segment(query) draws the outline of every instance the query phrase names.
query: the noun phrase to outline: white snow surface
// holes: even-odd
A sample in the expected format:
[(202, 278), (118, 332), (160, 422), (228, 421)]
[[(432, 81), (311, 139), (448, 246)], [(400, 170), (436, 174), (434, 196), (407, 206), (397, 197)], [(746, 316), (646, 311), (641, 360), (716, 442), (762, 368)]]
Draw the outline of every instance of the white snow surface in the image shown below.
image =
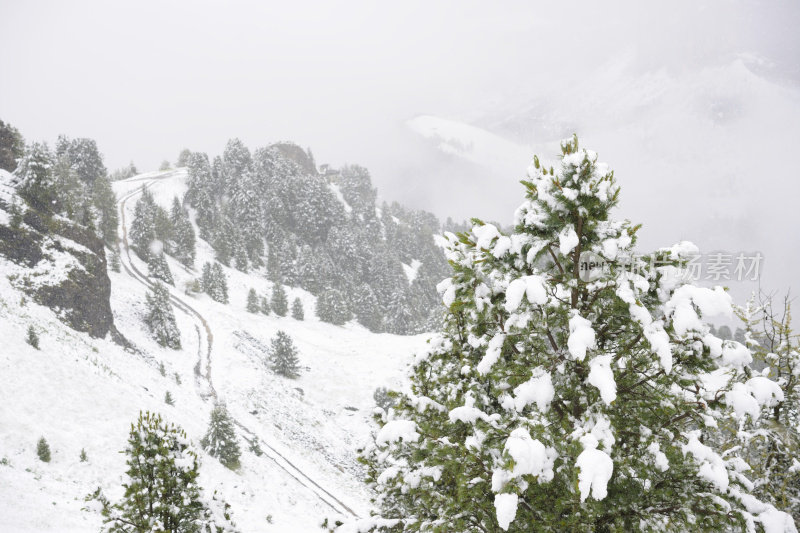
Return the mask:
[(505, 531), (506, 531), (514, 519), (516, 515), (518, 503), (518, 496), (515, 494), (504, 493), (495, 495), (494, 503), (496, 510), (496, 514), (499, 527)]
[[(29, 301), (21, 307), (22, 294), (5, 277), (19, 267), (0, 259), (0, 335), (4, 339), (0, 363), (0, 532), (26, 533), (53, 531), (70, 533), (99, 531), (102, 520), (96, 505), (87, 505), (83, 498), (100, 486), (112, 501), (121, 497), (126, 465), (123, 453), (130, 427), (140, 410), (156, 411), (183, 428), (196, 445), (206, 431), (213, 400), (207, 376), (233, 416), (251, 433), (236, 428), (242, 450), (241, 466), (235, 473), (201, 451), (200, 485), (209, 493), (215, 490), (231, 505), (234, 520), (243, 532), (279, 532), (318, 531), (321, 518), (334, 514), (346, 514), (330, 495), (364, 518), (371, 506), (354, 453), (372, 429), (373, 391), (377, 386), (400, 387), (406, 365), (425, 349), (427, 336), (400, 336), (372, 333), (352, 322), (341, 328), (318, 321), (314, 316), (315, 298), (301, 288), (287, 287), (289, 299), (300, 298), (306, 310), (306, 321), (247, 313), (244, 306), (250, 286), (263, 295), (272, 287), (260, 271), (245, 273), (226, 268), (231, 303), (223, 306), (204, 295), (184, 295), (185, 286), (198, 276), (201, 264), (214, 258), (209, 244), (199, 240), (196, 268), (188, 271), (170, 257), (168, 263), (176, 282), (170, 293), (191, 305), (207, 320), (214, 339), (210, 362), (206, 356), (206, 339), (194, 318), (176, 309), (175, 314), (181, 334), (182, 350), (168, 350), (155, 344), (141, 320), (147, 288), (125, 271), (111, 273), (111, 304), (117, 329), (141, 351), (130, 353), (108, 339), (95, 339), (66, 327), (51, 310)], [(152, 172), (113, 184), (119, 199), (148, 182), (157, 202), (168, 209), (174, 195), (182, 196), (186, 189), (186, 172), (180, 169), (172, 172)], [(296, 381), (280, 378), (268, 370), (263, 361), (266, 346), (279, 329), (288, 332), (298, 348), (302, 371)], [(43, 435), (52, 449), (52, 461), (45, 464), (36, 458), (36, 442)], [(34, 325), (40, 336), (40, 351), (25, 343), (27, 326)], [(259, 457), (248, 450), (251, 437), (256, 435), (265, 454)], [(135, 197), (125, 204), (126, 222), (131, 223)], [(133, 255), (132, 264), (145, 273), (146, 265)], [(164, 394), (170, 390), (175, 406), (165, 405)], [(79, 462), (81, 448), (87, 451), (88, 462)], [(157, 369), (163, 361), (166, 376)]]
[(574, 359), (581, 361), (585, 358), (587, 350), (595, 347), (595, 334), (590, 321), (580, 316), (576, 310), (569, 321), (569, 327), (570, 333), (567, 343), (569, 351)]
[(587, 434), (580, 439), (584, 449), (577, 458), (575, 465), (579, 470), (579, 479), (578, 484), (581, 500), (584, 501), (591, 495), (594, 500), (603, 500), (607, 495), (607, 485), (613, 473), (613, 461), (607, 453), (597, 449), (598, 440), (591, 434)]

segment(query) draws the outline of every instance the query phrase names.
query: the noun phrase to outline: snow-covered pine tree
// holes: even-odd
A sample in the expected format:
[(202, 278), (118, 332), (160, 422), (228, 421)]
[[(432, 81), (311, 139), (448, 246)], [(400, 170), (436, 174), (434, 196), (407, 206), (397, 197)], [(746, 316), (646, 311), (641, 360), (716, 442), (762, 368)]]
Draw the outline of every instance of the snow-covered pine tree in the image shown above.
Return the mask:
[(235, 432), (234, 423), (224, 403), (219, 402), (214, 405), (211, 412), (209, 426), (205, 435), (201, 441), (201, 446), (211, 455), (219, 460), (221, 464), (230, 469), (234, 469), (238, 468), (241, 453)]
[(753, 389), (753, 384), (766, 378), (774, 379), (781, 390), (774, 390), (774, 405), (759, 407), (745, 396), (741, 404), (736, 422), (728, 425), (730, 444), (744, 446), (745, 458), (752, 469), (748, 474), (755, 487), (754, 491), (757, 496), (792, 514), (796, 522), (800, 522), (800, 434), (800, 338), (792, 329), (791, 301), (787, 293), (783, 301), (776, 303), (771, 296), (762, 293), (758, 297), (754, 294), (745, 306), (736, 308), (736, 314), (744, 324), (744, 337), (754, 356), (759, 371), (745, 367), (739, 375), (740, 384), (734, 385), (734, 394)]
[(37, 443), (37, 457), (43, 462), (51, 462), (51, 453), (49, 445), (45, 438), (41, 437)]
[(352, 316), (342, 293), (336, 289), (327, 289), (318, 296), (316, 310), (319, 319), (326, 322), (337, 325), (342, 325), (353, 317)]
[(29, 325), (27, 330), (27, 334), (26, 341), (29, 345), (38, 350), (39, 348), (39, 337), (37, 332), (33, 325)]
[(248, 291), (246, 310), (251, 313), (258, 313), (260, 310), (259, 299), (257, 294), (254, 288), (250, 288), (249, 293)]
[(159, 531), (198, 533), (231, 533), (237, 531), (230, 517), (228, 505), (214, 497), (209, 501), (204, 501), (198, 481), (199, 469), (199, 459), (184, 431), (174, 425), (164, 422), (159, 414), (141, 413), (136, 423), (132, 424), (127, 447), (127, 482), (123, 484), (125, 491), (121, 501), (111, 504), (98, 490), (94, 495), (103, 506), (104, 526), (103, 531), (109, 533), (125, 533)]
[(55, 180), (53, 172), (53, 167), (55, 162), (53, 154), (45, 143), (35, 142), (26, 147), (23, 157), (19, 162), (14, 173), (20, 195), (35, 208), (49, 212), (53, 211), (56, 194)]
[(166, 391), (165, 394), (164, 400), (167, 405), (173, 406), (174, 404), (174, 400), (172, 396), (170, 391)]
[(271, 344), (268, 355), (268, 363), (274, 372), (285, 377), (291, 378), (295, 378), (299, 376), (299, 361), (298, 352), (290, 336), (282, 331), (278, 331), (275, 337), (271, 340)]
[[(755, 529), (755, 523), (774, 531), (795, 531), (789, 516), (751, 496), (744, 463), (737, 449), (716, 450), (703, 443), (703, 433), (729, 417), (737, 401), (767, 402), (776, 384), (765, 380), (732, 397), (731, 370), (749, 364), (752, 356), (744, 345), (710, 336), (706, 318), (731, 311), (731, 297), (721, 288), (701, 288), (688, 284), (681, 270), (697, 248), (687, 242), (631, 259), (637, 226), (608, 218), (619, 192), (612, 172), (574, 138), (562, 144), (562, 157), (556, 168), (545, 169), (536, 157), (528, 172), (525, 201), (516, 212), (514, 233), (505, 236), (495, 226), (476, 221), (470, 233), (446, 236), (444, 244), (454, 275), (438, 285), (448, 312), (445, 329), (414, 362), (410, 387), (392, 410), (380, 416), (381, 429), (363, 455), (382, 516), (363, 520), (358, 530), (478, 532), (489, 531), (710, 531)], [(606, 268), (582, 272), (584, 251)]]
[(373, 290), (368, 284), (363, 283), (353, 296), (353, 308), (355, 316), (358, 322), (373, 332), (379, 332), (383, 331), (383, 319), (378, 301)]
[(80, 452), (79, 457), (80, 462), (86, 462), (88, 461), (88, 457), (87, 453), (83, 447)]
[(214, 263), (210, 268), (210, 285), (204, 285), (206, 291), (213, 300), (225, 304), (229, 303), (228, 292), (227, 279), (222, 266), (218, 263)]
[(130, 235), (132, 247), (142, 259), (148, 260), (154, 247), (155, 241), (168, 242), (171, 238), (172, 226), (168, 215), (164, 209), (156, 204), (153, 195), (143, 185), (141, 195), (134, 208), (134, 215), (131, 225)]
[(279, 281), (273, 284), (271, 299), (271, 308), (278, 316), (283, 317), (287, 315), (288, 309), (288, 298), (285, 290), (283, 286)]
[(297, 320), (304, 320), (304, 311), (303, 307), (302, 302), (298, 296), (293, 302), (291, 312), (293, 318)]
[(150, 277), (164, 282), (170, 285), (174, 285), (173, 277), (165, 256), (163, 252), (158, 253), (150, 253), (148, 259), (148, 268)]
[(270, 314), (270, 310), (269, 301), (265, 296), (262, 296), (260, 300), (260, 309), (261, 313), (265, 315), (269, 315)]
[(159, 344), (176, 350), (181, 348), (180, 335), (175, 318), (171, 303), (168, 289), (157, 280), (153, 285), (150, 292), (146, 296), (146, 304), (147, 310), (144, 321), (154, 338)]
[(194, 230), (187, 212), (183, 207), (177, 197), (174, 197), (170, 213), (170, 221), (172, 225), (173, 247), (170, 253), (184, 265), (188, 267), (193, 267), (196, 253), (195, 244), (196, 240)]

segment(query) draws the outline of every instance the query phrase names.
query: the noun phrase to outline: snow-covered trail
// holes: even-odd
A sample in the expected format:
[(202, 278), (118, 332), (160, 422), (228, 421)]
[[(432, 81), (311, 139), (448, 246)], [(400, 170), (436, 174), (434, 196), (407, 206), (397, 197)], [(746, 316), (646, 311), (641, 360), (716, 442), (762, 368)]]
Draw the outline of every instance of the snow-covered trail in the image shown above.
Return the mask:
[[(211, 368), (212, 364), (212, 352), (214, 337), (209, 321), (198, 311), (173, 292), (174, 288), (167, 285), (170, 295), (170, 300), (176, 308), (197, 322), (196, 329), (198, 337), (198, 361), (195, 367), (195, 373), (200, 397), (205, 401), (217, 399), (217, 392), (213, 385)], [(319, 500), (336, 512), (345, 514), (358, 518), (358, 514), (351, 508), (323, 487), (286, 457), (262, 437), (257, 437), (255, 433), (234, 417), (234, 422), (242, 432), (250, 436), (250, 440), (257, 438), (265, 448), (264, 455), (302, 486), (313, 493)], [(120, 252), (120, 262), (127, 274), (149, 289), (154, 284), (138, 268), (132, 259), (128, 238), (128, 225), (125, 211), (127, 202), (131, 200), (158, 181), (173, 178), (179, 174), (175, 171), (168, 171), (157, 175), (138, 175), (124, 181), (127, 183), (143, 181), (143, 185), (123, 195), (118, 201), (118, 205), (121, 234), (119, 242)], [(201, 370), (205, 362), (205, 371)], [(205, 336), (200, 332), (205, 331)], [(201, 378), (205, 383), (201, 383)]]

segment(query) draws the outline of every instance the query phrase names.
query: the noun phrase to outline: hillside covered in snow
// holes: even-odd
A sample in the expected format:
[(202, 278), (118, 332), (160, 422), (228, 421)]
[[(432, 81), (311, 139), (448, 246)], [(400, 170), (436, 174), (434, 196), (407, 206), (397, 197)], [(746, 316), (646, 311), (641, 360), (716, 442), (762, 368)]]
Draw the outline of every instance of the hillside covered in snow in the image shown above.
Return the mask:
[[(425, 335), (405, 336), (371, 332), (354, 321), (338, 326), (319, 321), (315, 314), (316, 297), (301, 288), (286, 286), (289, 303), (299, 298), (305, 311), (303, 320), (246, 311), (249, 289), (268, 296), (274, 285), (260, 272), (224, 267), (230, 304), (217, 303), (205, 294), (185, 290), (201, 273), (167, 256), (175, 284), (169, 288), (180, 337), (179, 351), (157, 345), (143, 321), (150, 284), (147, 265), (130, 249), (127, 240), (136, 202), (145, 187), (165, 209), (188, 189), (186, 169), (138, 175), (114, 184), (120, 222), (119, 273), (109, 267), (110, 305), (118, 340), (109, 335), (94, 336), (68, 327), (55, 311), (25, 293), (16, 276), (35, 276), (39, 270), (58, 277), (72, 257), (56, 250), (45, 251), (45, 258), (32, 271), (3, 255), (0, 263), (0, 334), (6, 343), (0, 353), (0, 429), (0, 500), (2, 504), (1, 531), (98, 531), (102, 522), (97, 503), (84, 498), (100, 487), (109, 498), (120, 498), (125, 464), (124, 448), (130, 427), (140, 411), (153, 411), (183, 428), (194, 444), (205, 434), (213, 404), (223, 401), (235, 420), (237, 438), (242, 449), (241, 466), (234, 472), (203, 451), (200, 482), (207, 494), (217, 491), (231, 506), (234, 520), (242, 531), (313, 531), (326, 515), (367, 515), (370, 498), (360, 480), (362, 473), (355, 456), (359, 444), (368, 434), (376, 387), (395, 387), (414, 352), (425, 345)], [(271, 339), (280, 330), (292, 337), (299, 353), (299, 378), (287, 379), (272, 372), (266, 359)], [(3, 171), (4, 187), (0, 231), (13, 224), (11, 176)], [(196, 264), (214, 260), (214, 251), (208, 243), (198, 238)], [(44, 436), (53, 452), (50, 463), (37, 460), (35, 443)], [(82, 248), (80, 244), (62, 237), (51, 249)], [(26, 343), (26, 331), (32, 327), (40, 340), (38, 349)], [(30, 232), (26, 218), (18, 227)], [(173, 405), (164, 402), (168, 392)]]

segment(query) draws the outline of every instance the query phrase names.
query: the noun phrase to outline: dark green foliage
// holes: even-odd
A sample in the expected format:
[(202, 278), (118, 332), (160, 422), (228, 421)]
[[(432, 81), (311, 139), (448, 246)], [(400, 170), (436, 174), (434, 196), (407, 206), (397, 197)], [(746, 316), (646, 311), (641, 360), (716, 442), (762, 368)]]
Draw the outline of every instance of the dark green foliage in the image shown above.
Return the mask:
[(56, 201), (58, 193), (53, 168), (55, 164), (55, 157), (46, 144), (36, 142), (28, 146), (14, 173), (18, 183), (17, 189), (21, 197), (38, 210), (50, 213), (57, 212)]
[(79, 456), (80, 462), (88, 462), (88, 456), (85, 450), (85, 449), (82, 448)]
[(246, 310), (251, 313), (257, 313), (261, 310), (258, 296), (254, 288), (251, 288), (248, 293), (247, 300)]
[(153, 278), (164, 282), (170, 285), (174, 285), (174, 281), (165, 256), (162, 251), (161, 253), (152, 253), (149, 255), (148, 262), (149, 276)]
[(126, 449), (128, 469), (124, 495), (121, 501), (112, 505), (98, 490), (93, 496), (103, 505), (104, 531), (108, 533), (149, 533), (155, 531), (190, 533), (221, 533), (235, 530), (226, 504), (214, 498), (211, 502), (203, 501), (198, 481), (199, 461), (183, 430), (162, 420), (161, 415), (141, 412), (136, 424), (132, 424)]
[[(321, 174), (309, 151), (288, 143), (280, 143), (251, 152), (238, 139), (227, 142), (223, 155), (210, 162), (205, 154), (193, 153), (187, 157), (189, 184), (186, 201), (196, 209), (199, 233), (213, 245), (218, 262), (245, 271), (265, 265), (269, 281), (303, 288), (317, 296), (331, 288), (346, 294), (346, 303), (361, 323), (373, 331), (387, 330), (399, 333), (418, 333), (429, 324), (432, 311), (439, 306), (434, 286), (447, 274), (447, 264), (433, 237), (442, 230), (438, 221), (432, 214), (405, 209), (397, 204), (376, 205), (377, 192), (366, 169), (351, 165), (338, 170), (325, 165)], [(416, 280), (409, 286), (402, 264), (411, 265), (416, 261), (422, 264)]]
[(275, 337), (271, 340), (271, 344), (268, 355), (268, 363), (274, 372), (282, 376), (290, 378), (295, 378), (299, 376), (299, 361), (298, 352), (290, 336), (282, 331), (278, 331)]
[(176, 350), (181, 348), (180, 335), (176, 322), (169, 295), (168, 289), (157, 280), (153, 285), (150, 292), (146, 296), (146, 304), (147, 310), (144, 321), (156, 341), (160, 345), (171, 348)]
[(221, 303), (228, 303), (228, 296), (227, 279), (221, 265), (218, 262), (213, 264), (206, 262), (203, 267), (201, 282), (203, 290), (208, 295), (214, 300)]
[(283, 317), (287, 315), (288, 309), (288, 298), (285, 289), (281, 283), (275, 283), (272, 290), (271, 303), (271, 308), (277, 316)]
[(23, 156), (24, 150), (24, 139), (18, 130), (10, 124), (4, 122), (0, 119), (0, 168), (9, 172), (14, 172), (17, 166), (17, 161)]
[(134, 215), (130, 228), (131, 245), (140, 257), (145, 260), (149, 260), (151, 253), (158, 253), (167, 241), (171, 240), (172, 226), (169, 217), (165, 210), (156, 204), (152, 194), (143, 185), (140, 198), (135, 202)]
[(297, 320), (304, 320), (304, 311), (302, 303), (299, 297), (294, 299), (292, 306), (292, 317)]
[(38, 441), (36, 450), (38, 458), (43, 462), (51, 462), (51, 453), (49, 445), (44, 437), (41, 437)]
[[(715, 447), (714, 436), (726, 422), (739, 434), (745, 420), (735, 420), (726, 392), (735, 390), (737, 373), (749, 373), (744, 347), (712, 336), (698, 308), (725, 308), (726, 292), (692, 286), (679, 273), (692, 257), (685, 247), (664, 248), (645, 256), (635, 256), (637, 225), (609, 218), (620, 194), (612, 172), (574, 138), (564, 142), (558, 169), (543, 170), (535, 157), (512, 236), (476, 219), (470, 232), (448, 236), (445, 246), (452, 268), (451, 276), (440, 285), (446, 312), (444, 331), (429, 341), (429, 349), (416, 356), (407, 390), (396, 395), (396, 405), (376, 416), (381, 428), (362, 456), (381, 518), (399, 520), (393, 527), (359, 526), (360, 531), (424, 532), (701, 531), (743, 531), (757, 521), (767, 522), (768, 507), (755, 500), (745, 453), (740, 446)], [(581, 252), (589, 250), (605, 256), (610, 266), (589, 283), (580, 276)], [(770, 521), (784, 519), (773, 510)], [(404, 231), (399, 225), (386, 231)]]
[(166, 369), (164, 364), (163, 361), (160, 361), (159, 364), (158, 369), (161, 376), (164, 377), (166, 376)]
[(209, 454), (218, 459), (225, 466), (230, 469), (234, 469), (238, 468), (241, 454), (234, 427), (234, 422), (227, 409), (224, 403), (216, 403), (211, 412), (209, 426), (205, 435), (201, 441), (201, 445)]
[(39, 348), (39, 337), (33, 325), (29, 325), (27, 332), (27, 336), (26, 341), (29, 345), (38, 350)]
[(196, 239), (193, 227), (189, 218), (188, 212), (184, 209), (177, 197), (174, 197), (170, 213), (171, 231), (171, 239), (168, 243), (168, 252), (184, 265), (188, 267), (193, 267), (196, 253)]
[(320, 320), (337, 325), (341, 325), (351, 319), (352, 315), (349, 310), (345, 299), (342, 293), (336, 289), (330, 289), (321, 293), (317, 300), (317, 315)]
[(172, 396), (170, 391), (166, 391), (165, 395), (164, 400), (167, 405), (173, 406), (174, 404), (174, 400)]

